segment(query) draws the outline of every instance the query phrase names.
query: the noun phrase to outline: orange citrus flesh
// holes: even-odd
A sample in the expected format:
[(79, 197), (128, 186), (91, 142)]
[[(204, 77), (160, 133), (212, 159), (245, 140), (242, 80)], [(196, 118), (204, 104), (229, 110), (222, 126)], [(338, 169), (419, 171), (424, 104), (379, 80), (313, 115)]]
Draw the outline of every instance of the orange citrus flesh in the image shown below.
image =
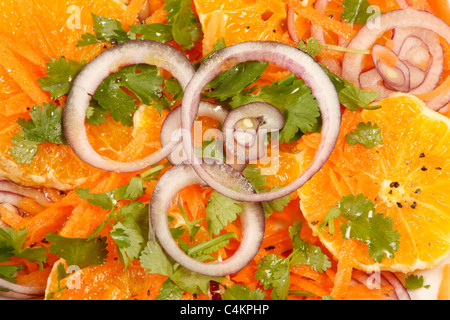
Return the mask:
[[(380, 102), (381, 108), (373, 111), (344, 112), (341, 129), (337, 144), (330, 158), (317, 174), (298, 191), (302, 212), (312, 228), (331, 252), (337, 257), (345, 243), (351, 241), (353, 246), (357, 248), (354, 252), (356, 267), (364, 268), (375, 264), (368, 254), (367, 246), (355, 240), (344, 240), (339, 228), (340, 220), (336, 219), (336, 232), (332, 235), (328, 234), (328, 227), (319, 232), (319, 226), (330, 209), (338, 204), (342, 196), (361, 193), (374, 202), (377, 211), (391, 218), (394, 222), (394, 227), (400, 234), (400, 248), (393, 258), (383, 259), (379, 267), (386, 270), (410, 272), (416, 269), (432, 267), (444, 257), (450, 248), (450, 205), (447, 201), (450, 197), (450, 123), (449, 119), (426, 108), (422, 102), (415, 97), (404, 95), (397, 95)], [(367, 148), (359, 144), (352, 146), (346, 143), (345, 135), (353, 131), (360, 122), (376, 123), (382, 130), (384, 144), (371, 148)], [(305, 165), (311, 161), (317, 146), (307, 145), (303, 139), (299, 146), (303, 151)]]
[[(28, 112), (33, 104), (38, 105), (51, 100), (49, 94), (40, 89), (37, 80), (46, 74), (46, 63), (48, 59), (63, 56), (67, 59), (78, 61), (89, 61), (106, 48), (105, 43), (81, 47), (75, 47), (82, 34), (92, 33), (92, 13), (119, 20), (125, 28), (137, 22), (137, 14), (145, 1), (135, 0), (126, 5), (119, 1), (104, 1), (88, 2), (80, 0), (64, 0), (48, 2), (29, 0), (19, 2), (10, 0), (1, 2), (0, 40), (3, 59), (0, 65), (0, 103), (2, 104), (0, 122), (0, 176), (22, 185), (55, 188), (61, 190), (71, 190), (90, 180), (97, 179), (102, 172), (81, 161), (68, 146), (59, 146), (48, 143), (41, 144), (40, 149), (30, 165), (17, 163), (10, 155), (11, 139), (21, 127), (15, 122), (19, 118), (29, 119)], [(160, 116), (151, 111), (144, 110), (141, 117), (135, 121), (141, 129), (125, 127), (108, 119), (107, 123), (100, 126), (87, 125), (88, 136), (95, 150), (102, 155), (121, 161), (130, 161), (155, 151), (159, 148), (159, 129), (165, 114)], [(58, 99), (55, 103), (64, 106), (64, 99)]]

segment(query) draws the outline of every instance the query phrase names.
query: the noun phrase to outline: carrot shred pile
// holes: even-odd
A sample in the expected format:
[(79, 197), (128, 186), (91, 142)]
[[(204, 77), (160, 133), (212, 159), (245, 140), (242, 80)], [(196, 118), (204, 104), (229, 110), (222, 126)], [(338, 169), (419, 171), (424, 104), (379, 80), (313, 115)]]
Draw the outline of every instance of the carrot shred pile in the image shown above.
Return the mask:
[[(292, 242), (289, 233), (289, 226), (298, 221), (304, 221), (301, 235), (306, 241), (321, 247), (329, 256), (333, 266), (324, 272), (319, 272), (306, 265), (297, 265), (291, 269), (290, 290), (306, 291), (313, 296), (291, 295), (288, 299), (320, 299), (327, 295), (337, 299), (386, 299), (393, 289), (390, 285), (373, 290), (362, 284), (352, 284), (352, 274), (356, 272), (351, 245), (347, 250), (343, 250), (336, 261), (323, 246), (304, 220), (299, 205), (299, 199), (295, 198), (282, 212), (272, 214), (267, 222), (264, 240), (258, 253), (253, 261), (237, 273), (224, 278), (222, 285), (229, 286), (235, 283), (244, 284), (251, 290), (258, 288), (266, 292), (266, 298), (270, 299), (270, 289), (264, 290), (255, 275), (258, 262), (270, 253), (284, 258), (292, 249)], [(85, 237), (93, 232), (107, 217), (108, 211), (87, 202), (72, 191), (64, 196), (53, 194), (56, 201), (45, 207), (26, 197), (18, 207), (29, 214), (21, 216), (0, 205), (0, 216), (5, 223), (16, 229), (27, 228), (29, 234), (25, 246), (47, 245), (43, 239), (50, 233), (57, 233), (66, 237)], [(43, 74), (35, 74), (24, 66), (27, 62), (44, 69), (46, 58), (32, 49), (25, 43), (15, 41), (0, 35), (0, 66), (4, 68), (24, 92), (3, 100), (0, 115), (5, 117), (27, 113), (26, 105), (34, 104), (39, 105), (50, 100), (49, 95), (41, 89), (36, 80)], [(328, 32), (349, 41), (357, 32), (359, 27), (342, 22), (335, 17), (330, 17), (316, 11), (310, 2), (305, 7), (300, 0), (291, 0), (289, 5), (298, 17), (295, 27), (300, 40), (306, 40), (310, 35), (311, 24), (318, 25)], [(173, 213), (180, 213), (178, 205), (184, 209), (190, 221), (205, 217), (205, 208), (212, 190), (204, 187), (192, 186), (180, 191), (174, 205), (169, 211)], [(37, 265), (17, 257), (1, 264), (22, 264), (26, 267), (18, 273), (17, 282), (21, 284), (36, 285), (45, 285), (53, 265), (59, 258), (49, 255), (47, 263), (43, 270), (39, 270)], [(149, 6), (150, 16), (145, 19), (146, 24), (165, 23), (167, 14), (163, 0), (150, 1), (134, 0), (130, 2), (125, 20), (130, 25), (136, 23), (136, 13), (146, 2)], [(106, 173), (95, 180), (86, 182), (82, 187), (89, 188), (91, 193), (102, 193), (127, 184), (136, 173)], [(204, 55), (211, 51), (217, 40), (221, 38), (220, 29), (225, 20), (221, 14), (212, 14), (208, 30), (203, 30), (204, 38), (196, 49)], [(144, 288), (130, 298), (137, 299), (155, 299), (167, 276), (147, 273)], [(445, 1), (433, 0), (407, 0), (412, 7), (437, 13), (450, 24), (450, 10)], [(450, 283), (450, 265), (445, 266), (439, 298), (448, 299)], [(259, 84), (281, 79), (287, 76), (285, 72), (269, 68), (264, 74)], [(224, 259), (232, 255), (239, 246), (239, 240), (232, 239), (225, 248), (220, 249), (220, 253)], [(309, 147), (317, 148), (320, 141), (320, 134), (305, 135), (302, 141)], [(240, 240), (241, 231), (239, 220), (225, 226), (224, 232), (235, 232)], [(342, 61), (342, 53), (326, 50), (321, 56), (335, 60), (339, 65)], [(149, 203), (155, 182), (150, 180), (147, 184), (146, 193), (139, 199)], [(395, 1), (370, 1), (373, 4), (392, 9), (398, 8)], [(195, 295), (186, 292), (182, 299), (210, 299), (207, 294)], [(449, 77), (441, 91), (426, 94), (426, 98), (438, 95), (442, 90), (450, 88)], [(450, 45), (443, 45), (446, 58), (450, 56)], [(450, 74), (450, 59), (446, 59), (445, 73)], [(206, 227), (206, 219), (199, 223)], [(102, 235), (109, 236), (106, 230)]]

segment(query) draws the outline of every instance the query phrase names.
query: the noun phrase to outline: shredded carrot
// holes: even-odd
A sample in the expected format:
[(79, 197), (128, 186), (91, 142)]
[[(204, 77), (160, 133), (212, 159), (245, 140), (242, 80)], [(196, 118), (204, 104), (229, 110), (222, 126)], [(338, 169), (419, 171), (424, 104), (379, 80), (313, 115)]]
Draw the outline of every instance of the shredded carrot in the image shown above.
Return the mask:
[(438, 293), (437, 299), (440, 300), (446, 300), (446, 301), (450, 300), (450, 264), (446, 264), (443, 269), (442, 272), (442, 277)]
[(292, 5), (296, 13), (300, 16), (305, 18), (309, 20), (313, 23), (318, 25), (328, 30), (333, 32), (342, 37), (346, 40), (349, 40), (356, 35), (357, 31), (345, 24), (321, 14), (312, 8), (303, 6), (300, 0), (293, 0)]
[(20, 216), (17, 212), (14, 212), (3, 206), (0, 206), (0, 217), (2, 221), (11, 227), (17, 229), (19, 229), (22, 224), (23, 224), (24, 220), (24, 218)]
[(334, 286), (331, 293), (331, 296), (338, 299), (343, 297), (347, 291), (351, 281), (352, 277), (352, 273), (354, 264), (353, 258), (353, 251), (354, 249), (351, 241), (346, 241), (343, 245), (339, 254), (339, 261), (337, 266), (337, 270), (334, 281)]
[(146, 24), (162, 23), (166, 21), (167, 12), (165, 11), (163, 6), (161, 6), (152, 13), (151, 16), (146, 19)]
[(45, 210), (45, 207), (39, 204), (35, 199), (31, 198), (25, 197), (20, 202), (18, 207), (28, 214), (32, 216), (34, 216)]
[(436, 97), (446, 94), (450, 91), (450, 76), (448, 76), (443, 83), (432, 91), (431, 91), (427, 93), (420, 94), (416, 94), (416, 96), (420, 99), (424, 101), (430, 100)]
[(439, 16), (442, 19), (448, 24), (450, 24), (450, 7), (448, 1), (436, 0), (429, 0), (428, 2), (431, 8), (432, 12)]
[(33, 104), (31, 99), (29, 97), (26, 92), (21, 92), (5, 100), (1, 101), (2, 108), (0, 110), (0, 115), (7, 117), (21, 114), (27, 112), (29, 107)]
[(7, 47), (0, 45), (0, 55), (3, 59), (0, 59), (0, 65), (6, 69), (11, 77), (13, 78), (23, 91), (27, 93), (32, 100), (38, 105), (40, 105), (44, 102), (49, 102), (50, 100), (47, 94), (40, 88), (35, 80), (31, 77), (29, 73), (26, 69), (18, 60), (14, 55)]
[(144, 4), (147, 0), (131, 0), (126, 9), (126, 11), (121, 21), (122, 21), (123, 25), (128, 26), (126, 27), (136, 24), (138, 21), (138, 14), (141, 10)]

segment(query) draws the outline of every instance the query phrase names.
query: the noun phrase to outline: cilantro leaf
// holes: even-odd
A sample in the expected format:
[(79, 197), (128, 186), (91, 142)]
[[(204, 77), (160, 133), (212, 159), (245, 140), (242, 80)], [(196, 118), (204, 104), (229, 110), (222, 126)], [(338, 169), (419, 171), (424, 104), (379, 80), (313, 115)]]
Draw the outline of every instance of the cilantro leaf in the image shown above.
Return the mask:
[(183, 50), (187, 50), (191, 49), (195, 46), (195, 42), (199, 42), (203, 34), (202, 32), (201, 25), (191, 7), (192, 3), (190, 0), (165, 0), (164, 9), (167, 13), (167, 23), (172, 26), (172, 34), (175, 41), (182, 46)]
[(129, 261), (131, 260), (137, 259), (144, 248), (147, 241), (148, 229), (148, 205), (145, 205), (141, 202), (135, 201), (130, 203), (129, 203), (122, 207), (117, 214), (118, 217), (124, 217), (115, 224), (110, 232), (111, 237), (115, 242), (117, 246), (120, 260), (126, 269), (129, 265)]
[(279, 257), (274, 254), (272, 254), (265, 257), (259, 261), (257, 265), (257, 269), (255, 273), (255, 278), (259, 280), (266, 290), (272, 288), (271, 298), (278, 300), (282, 300), (286, 299), (289, 290), (290, 282), (290, 275), (289, 264), (287, 260)]
[(297, 47), (302, 50), (309, 54), (311, 57), (315, 58), (317, 55), (321, 50), (323, 46), (321, 45), (317, 39), (311, 37), (305, 41), (306, 40), (301, 40), (298, 45)]
[(405, 279), (405, 288), (409, 290), (414, 290), (422, 288), (428, 288), (431, 286), (429, 285), (424, 285), (424, 279), (422, 275), (418, 276), (419, 275), (409, 274)]
[(314, 132), (319, 131), (320, 122), (320, 113), (318, 104), (309, 87), (305, 84), (303, 80), (299, 80), (295, 75), (291, 75), (279, 81), (274, 82), (270, 85), (263, 86), (256, 94), (245, 92), (234, 95), (230, 104), (233, 108), (256, 101), (265, 102), (269, 103), (280, 109), (284, 116), (285, 120), (285, 126), (281, 131), (279, 137), (280, 141), (290, 142), (296, 140), (298, 133)]
[(348, 144), (353, 146), (358, 143), (368, 148), (371, 148), (383, 144), (382, 133), (381, 128), (377, 124), (373, 124), (370, 122), (366, 123), (360, 122), (357, 126), (357, 130), (353, 131), (345, 136), (345, 140)]
[(48, 142), (60, 145), (63, 144), (67, 144), (62, 127), (62, 117), (63, 109), (52, 102), (50, 103), (44, 103), (41, 108), (33, 104), (30, 114), (30, 120), (26, 120), (22, 118), (17, 119), (17, 123), (23, 127), (20, 129), (12, 139), (13, 145), (10, 147), (11, 155), (18, 163), (25, 163), (30, 164), (32, 160), (38, 151), (41, 143)]
[[(19, 271), (23, 269), (23, 266), (21, 265), (0, 265), (0, 278), (1, 278), (13, 283), (17, 283), (16, 282), (15, 274)], [(0, 293), (3, 289), (4, 288), (0, 288)]]
[(148, 270), (152, 273), (160, 274), (165, 276), (172, 277), (173, 273), (173, 266), (171, 260), (167, 256), (157, 241), (149, 240), (144, 248), (141, 253), (139, 259), (141, 263), (142, 267)]
[(344, 8), (341, 15), (341, 19), (345, 20), (347, 22), (352, 24), (363, 25), (376, 16), (380, 14), (379, 10), (377, 10), (366, 0), (344, 0), (342, 4)]
[(49, 252), (57, 256), (65, 259), (68, 265), (76, 265), (81, 269), (93, 265), (100, 265), (104, 263), (108, 253), (106, 239), (106, 237), (97, 237), (92, 239), (76, 238), (67, 238), (53, 233), (47, 235), (45, 239), (50, 242), (54, 242), (49, 247)]
[(195, 237), (198, 231), (201, 227), (201, 226), (197, 224), (205, 218), (201, 218), (191, 222), (192, 221), (189, 221), (186, 214), (184, 210), (181, 206), (178, 206), (182, 214), (185, 221), (188, 232), (190, 237), (190, 241), (192, 241)]
[[(351, 238), (365, 243), (368, 247), (369, 256), (373, 258), (375, 262), (381, 262), (384, 257), (392, 258), (399, 247), (399, 241), (400, 235), (393, 227), (394, 223), (390, 217), (385, 216), (381, 213), (375, 213), (375, 204), (362, 194), (355, 195), (350, 194), (342, 197), (337, 206), (330, 208), (331, 216), (334, 217), (339, 214), (338, 218), (345, 222), (341, 227), (342, 234), (345, 240)], [(330, 217), (324, 218), (329, 221)]]
[[(269, 189), (264, 186), (267, 184), (267, 179), (265, 175), (262, 175), (260, 169), (254, 165), (250, 164), (244, 169), (243, 173), (244, 177), (250, 182), (258, 193), (268, 192), (268, 191), (276, 189), (283, 187), (281, 186), (277, 186), (269, 190)], [(275, 199), (271, 201), (262, 202), (263, 208), (266, 214), (266, 215), (277, 212), (280, 212), (290, 203), (291, 199), (290, 194), (280, 198)]]
[(203, 93), (203, 98), (214, 98), (223, 101), (233, 97), (259, 79), (268, 66), (268, 62), (249, 61), (248, 62), (240, 63), (221, 73), (206, 86)]
[(167, 24), (159, 23), (152, 24), (144, 24), (134, 25), (130, 27), (130, 32), (134, 34), (137, 39), (143, 39), (148, 40), (159, 41), (164, 43), (166, 42), (173, 41), (172, 26)]
[(47, 69), (45, 77), (42, 77), (37, 80), (41, 88), (46, 91), (50, 93), (52, 99), (58, 98), (66, 94), (68, 94), (71, 88), (73, 80), (85, 65), (86, 63), (85, 61), (79, 62), (68, 60), (63, 57), (56, 59), (52, 58), (46, 65)]
[(77, 47), (103, 42), (109, 42), (113, 44), (124, 42), (130, 40), (126, 32), (121, 24), (118, 20), (100, 16), (92, 13), (93, 24), (93, 28), (95, 35), (89, 33), (82, 35), (82, 39), (77, 42)]
[(376, 92), (366, 91), (361, 89), (350, 82), (336, 75), (330, 71), (324, 66), (322, 66), (327, 73), (334, 85), (337, 91), (341, 104), (351, 111), (355, 111), (361, 108), (371, 110), (381, 107), (377, 105), (373, 106), (370, 105), (378, 98), (380, 92)]
[(24, 139), (39, 142), (50, 142), (56, 144), (67, 144), (66, 140), (63, 134), (62, 125), (62, 119), (63, 109), (55, 104), (53, 103), (43, 103), (42, 108), (35, 105), (32, 108), (30, 114), (31, 120), (26, 120), (20, 117), (16, 122), (21, 125), (25, 134)]
[(184, 291), (172, 281), (170, 279), (166, 279), (163, 284), (156, 298), (156, 300), (172, 300), (170, 301), (177, 300), (181, 300), (182, 297), (184, 293)]
[(117, 202), (121, 200), (134, 200), (144, 194), (143, 183), (142, 177), (132, 177), (127, 185), (122, 186), (106, 192), (97, 194), (93, 194), (89, 192), (89, 188), (82, 189), (81, 187), (74, 192), (80, 196), (78, 197), (85, 199), (90, 203), (101, 207), (106, 210), (110, 210), (114, 208)]
[(323, 272), (331, 267), (331, 262), (328, 257), (328, 256), (323, 253), (320, 247), (314, 245), (307, 242), (300, 238), (300, 234), (302, 225), (302, 221), (295, 223), (289, 229), (289, 233), (292, 240), (294, 249), (292, 253), (289, 258), (289, 262), (291, 267), (298, 264), (303, 265), (309, 265), (315, 270), (319, 272)]
[(206, 216), (208, 229), (211, 234), (218, 235), (223, 228), (225, 226), (230, 222), (234, 221), (237, 217), (242, 211), (241, 202), (231, 199), (215, 191), (211, 193), (210, 198), (206, 207)]
[(17, 163), (21, 163), (30, 164), (36, 155), (40, 148), (40, 143), (35, 141), (25, 140), (25, 130), (19, 130), (16, 134), (10, 141), (14, 144), (10, 148), (10, 153), (11, 155)]
[[(31, 248), (32, 247), (24, 247), (25, 241), (27, 237), (28, 231), (25, 227), (19, 230), (18, 230), (8, 227), (4, 229), (0, 227), (0, 246), (1, 252), (0, 257), (0, 261), (7, 261), (14, 256), (24, 258), (31, 262), (39, 264), (41, 270), (43, 265), (47, 258), (46, 253), (46, 248), (39, 246)], [(9, 269), (3, 269), (3, 272), (8, 273)]]
[(256, 288), (252, 290), (249, 288), (244, 284), (238, 284), (236, 283), (231, 286), (226, 288), (226, 292), (222, 294), (222, 299), (225, 300), (264, 300), (265, 296), (265, 294), (260, 288)]
[(168, 108), (171, 106), (166, 104), (160, 97), (163, 90), (162, 84), (164, 83), (164, 78), (158, 74), (156, 67), (144, 64), (127, 66), (105, 78), (99, 86), (93, 96), (99, 105), (108, 111), (111, 116), (115, 121), (119, 121), (124, 125), (129, 126), (133, 126), (133, 116), (138, 107), (135, 98), (124, 91), (122, 87), (129, 89), (143, 103), (149, 105), (153, 105), (160, 113), (163, 108)]

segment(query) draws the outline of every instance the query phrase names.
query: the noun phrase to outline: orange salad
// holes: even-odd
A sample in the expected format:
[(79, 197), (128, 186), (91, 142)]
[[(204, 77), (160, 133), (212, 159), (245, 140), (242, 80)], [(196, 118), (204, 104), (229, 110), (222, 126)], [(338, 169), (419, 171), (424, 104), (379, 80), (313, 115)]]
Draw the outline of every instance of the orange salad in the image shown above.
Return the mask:
[[(74, 0), (7, 0), (0, 3), (0, 297), (19, 299), (72, 300), (340, 300), (450, 299), (450, 5), (440, 0), (105, 0), (94, 1)], [(229, 117), (251, 104), (262, 110), (275, 110), (282, 120), (277, 135), (265, 136), (265, 153), (231, 169), (255, 193), (271, 195), (296, 182), (315, 160), (327, 136), (322, 101), (314, 96), (338, 97), (335, 111), (340, 125), (333, 147), (316, 173), (294, 191), (249, 205), (201, 182), (190, 165), (175, 162), (186, 143), (178, 142), (172, 154), (132, 170), (107, 169), (96, 163), (137, 163), (164, 148), (164, 124), (172, 124), (175, 112), (182, 110), (177, 126), (185, 126), (187, 97), (192, 86), (180, 80), (189, 70), (193, 80), (206, 64), (218, 63), (224, 50), (254, 43), (269, 46), (274, 42), (293, 49), (322, 72), (333, 89), (325, 92), (310, 86), (309, 80), (277, 64), (259, 59), (225, 63), (201, 93), (201, 99), (215, 108), (203, 114), (193, 114), (193, 148), (199, 158), (213, 157), (219, 162), (231, 155), (220, 151), (225, 145), (221, 135)], [(160, 66), (173, 57), (151, 57), (131, 64), (124, 56), (145, 43), (151, 46), (174, 49), (188, 66), (184, 75)], [(261, 232), (251, 258), (221, 275), (213, 270), (238, 254), (251, 228)], [(156, 225), (156, 202), (169, 188), (177, 188), (164, 212), (162, 222), (186, 260), (172, 254)], [(104, 72), (91, 66), (107, 54), (120, 57), (103, 78), (91, 88), (89, 72)], [(262, 130), (268, 119), (263, 114), (241, 117), (232, 130)], [(79, 88), (89, 99), (83, 111), (84, 123), (74, 130), (75, 112), (83, 99)], [(196, 182), (185, 185), (182, 175), (166, 183), (163, 178), (181, 167)], [(257, 213), (263, 226), (246, 223), (250, 211)], [(190, 267), (201, 262), (205, 274)], [(219, 109), (226, 113), (225, 119), (213, 115)], [(88, 153), (97, 155), (99, 162), (89, 161)], [(83, 135), (84, 147), (76, 146)]]

